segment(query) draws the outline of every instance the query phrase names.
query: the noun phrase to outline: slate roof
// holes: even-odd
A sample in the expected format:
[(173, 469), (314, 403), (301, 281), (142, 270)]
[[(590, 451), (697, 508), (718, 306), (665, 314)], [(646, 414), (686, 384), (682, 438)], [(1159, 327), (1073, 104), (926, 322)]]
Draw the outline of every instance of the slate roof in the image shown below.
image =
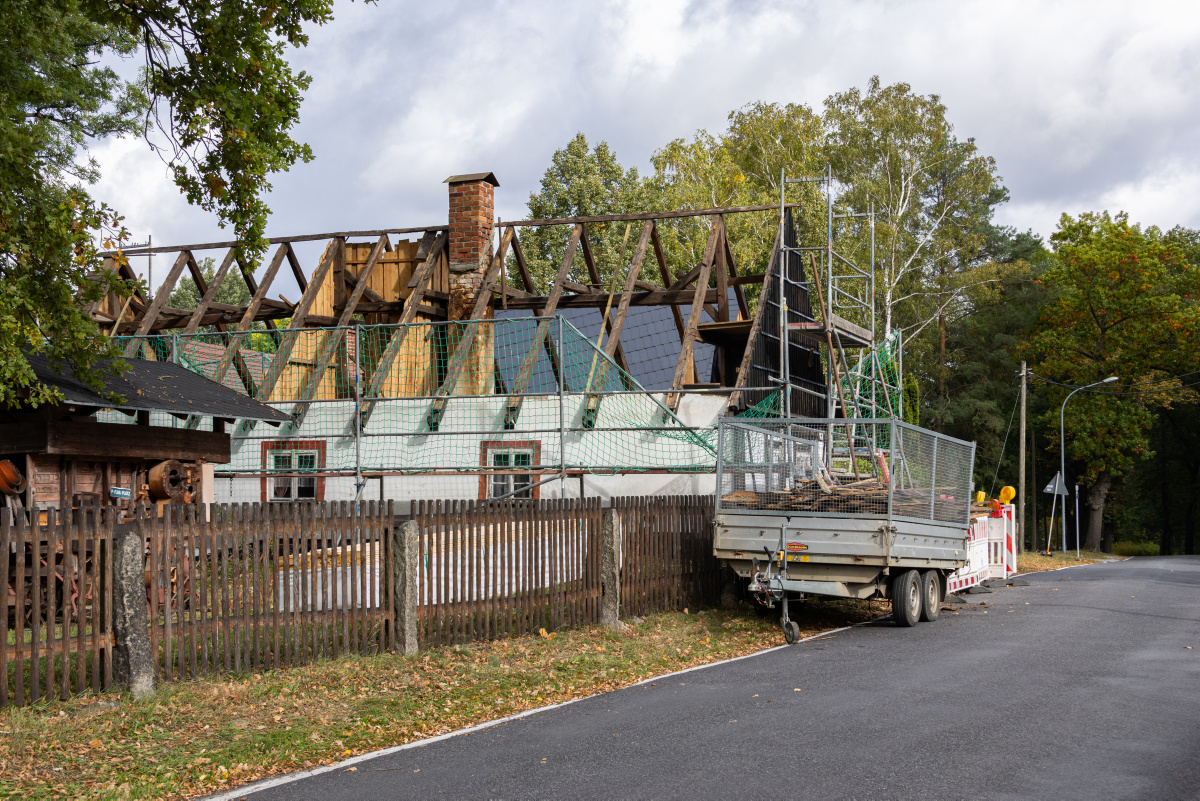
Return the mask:
[(122, 396), (125, 403), (116, 404), (73, 377), (54, 370), (44, 356), (32, 354), (27, 357), (39, 381), (61, 391), (67, 404), (134, 411), (151, 411), (254, 420), (276, 423), (288, 422), (291, 418), (286, 414), (227, 388), (171, 362), (143, 360), (125, 360), (130, 368), (119, 376), (105, 374), (104, 391)]

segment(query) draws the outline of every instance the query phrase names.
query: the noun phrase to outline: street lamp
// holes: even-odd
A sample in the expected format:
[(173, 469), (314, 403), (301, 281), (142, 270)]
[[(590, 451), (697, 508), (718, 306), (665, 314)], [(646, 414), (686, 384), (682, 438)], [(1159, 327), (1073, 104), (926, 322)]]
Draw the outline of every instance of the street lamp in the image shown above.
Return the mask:
[[(1065, 406), (1072, 396), (1081, 390), (1114, 382), (1120, 379), (1116, 376), (1111, 376), (1098, 382), (1076, 388), (1064, 400), (1060, 412), (1060, 467), (1059, 478), (1060, 484), (1065, 490)], [(1066, 539), (1065, 518), (1066, 500), (1064, 499), (1062, 530), (1062, 544), (1064, 552)], [(1058, 487), (1055, 487), (1054, 503), (1056, 504)], [(1079, 544), (1077, 535), (1077, 557), (1079, 552)], [(1053, 520), (1053, 512), (1052, 510), (1051, 525)]]

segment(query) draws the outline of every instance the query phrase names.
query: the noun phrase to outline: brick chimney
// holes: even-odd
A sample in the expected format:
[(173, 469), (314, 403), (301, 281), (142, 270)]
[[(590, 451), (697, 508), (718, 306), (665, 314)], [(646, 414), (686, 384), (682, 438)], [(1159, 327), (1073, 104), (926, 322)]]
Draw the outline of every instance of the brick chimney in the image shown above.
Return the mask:
[(469, 318), (477, 295), (493, 255), (492, 239), (494, 204), (493, 192), (498, 182), (492, 172), (451, 176), (445, 181), (449, 186), (449, 259), (450, 281), (449, 320), (461, 320)]

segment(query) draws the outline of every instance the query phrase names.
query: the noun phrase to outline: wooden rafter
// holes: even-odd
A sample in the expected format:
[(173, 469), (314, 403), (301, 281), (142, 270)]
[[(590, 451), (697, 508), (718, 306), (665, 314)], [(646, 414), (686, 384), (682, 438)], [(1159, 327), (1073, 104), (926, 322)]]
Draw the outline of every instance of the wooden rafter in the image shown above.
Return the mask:
[[(742, 395), (742, 390), (747, 384), (753, 360), (753, 354), (758, 336), (762, 328), (763, 318), (767, 304), (761, 296), (748, 335), (747, 344), (737, 374), (734, 386), (735, 390), (731, 395), (727, 408), (731, 413), (736, 410), (740, 403)], [(763, 285), (765, 292), (770, 286), (771, 278), (779, 268), (781, 241), (778, 230), (768, 263)]]
[[(534, 340), (522, 362), (507, 401), (505, 415), (505, 428), (513, 426), (519, 414), (524, 395), (535, 370), (538, 355), (548, 338), (550, 322), (544, 320), (538, 323), (534, 336)], [(576, 223), (570, 237), (557, 275), (546, 303), (540, 313), (541, 318), (553, 316), (563, 292), (563, 283), (568, 275), (583, 232), (583, 223)]]
[[(672, 381), (671, 392), (667, 398), (667, 406), (674, 412), (677, 408), (680, 396), (678, 392), (682, 387), (688, 373), (688, 368), (690, 364), (694, 373), (693, 349), (703, 308), (702, 302), (694, 302), (691, 306), (677, 363)], [(713, 221), (703, 257), (696, 280), (698, 297), (707, 289), (722, 230), (721, 218), (717, 217)]]
[[(654, 220), (647, 220), (645, 224), (636, 246), (620, 299), (617, 305), (612, 326), (609, 332), (609, 338), (605, 345), (604, 354), (611, 358), (616, 354), (625, 322), (647, 249), (656, 226)], [(593, 393), (594, 389), (603, 389), (607, 380), (610, 362), (606, 360), (599, 360), (594, 371), (594, 375), (590, 376), (587, 389), (589, 394), (585, 402), (584, 427), (589, 428), (593, 426), (603, 396)], [(628, 374), (628, 367), (621, 368)]]
[[(256, 286), (251, 299), (234, 333), (241, 334), (249, 330), (289, 248), (290, 244), (284, 243), (277, 250), (264, 275), (262, 284)], [(240, 338), (234, 335), (226, 346), (211, 378), (218, 383), (222, 383), (229, 367), (240, 347)], [(239, 263), (239, 267), (245, 268)]]
[(398, 326), (381, 354), (362, 402), (359, 425), (365, 427), (373, 410), (375, 403), (374, 399), (381, 395), (393, 364), (401, 351), (408, 330), (407, 326), (412, 322), (416, 315), (437, 263), (447, 243), (447, 235), (444, 231), (433, 236), (428, 231), (417, 249), (418, 264), (409, 283), (412, 292), (405, 301)]
[(289, 327), (282, 334), (279, 345), (268, 369), (260, 383), (256, 397), (261, 401), (269, 400), (276, 384), (289, 362), (292, 351), (305, 324), (305, 319), (322, 287), (326, 276), (340, 259), (344, 259), (345, 240), (339, 237), (330, 241), (315, 270), (309, 285), (294, 310)]
[[(329, 335), (320, 353), (312, 371), (291, 413), (293, 431), (301, 426), (310, 406), (307, 402), (314, 396), (333, 357), (346, 337), (346, 327), (349, 323), (359, 301), (364, 295), (372, 272), (388, 243), (386, 233), (380, 238), (358, 276), (358, 281), (339, 316), (336, 327)], [(361, 343), (356, 341), (355, 348), (361, 347)]]
[[(135, 337), (141, 337), (149, 333), (161, 310), (192, 255), (191, 250), (183, 250), (178, 256), (162, 285), (144, 314), (134, 334)], [(136, 338), (127, 343), (124, 352), (125, 358), (131, 358), (140, 349), (142, 342)]]
[(198, 329), (204, 316), (226, 276), (234, 260), (234, 251), (232, 247), (226, 254), (218, 270), (215, 274), (211, 285), (205, 286), (205, 281), (193, 259), (188, 265), (191, 272), (193, 281), (202, 295), (183, 333), (187, 335), (195, 333)]
[[(589, 287), (589, 291), (599, 291), (604, 285), (596, 265), (585, 226), (580, 239), (580, 244), (585, 263), (591, 282), (597, 289), (593, 290)], [(616, 345), (615, 354), (616, 361), (623, 371), (629, 373), (629, 367), (618, 336), (615, 340)], [(609, 338), (609, 342), (614, 341), (612, 336), (613, 326), (612, 318), (602, 311), (602, 324)]]
[(731, 283), (733, 287), (742, 319), (750, 319), (749, 307), (742, 284), (738, 281), (739, 277), (735, 258), (729, 240), (727, 227), (722, 216), (722, 224), (725, 230), (725, 234), (722, 238), (728, 270), (728, 275), (732, 279)]
[(434, 393), (437, 397), (432, 402), (425, 418), (430, 431), (437, 431), (444, 413), (448, 398), (454, 391), (461, 373), (477, 344), (478, 329), (491, 303), (493, 294), (504, 266), (507, 250), (515, 234), (515, 230), (509, 227), (501, 238), (500, 245), (482, 281), (466, 326), (462, 332), (453, 354), (447, 365), (445, 378)]

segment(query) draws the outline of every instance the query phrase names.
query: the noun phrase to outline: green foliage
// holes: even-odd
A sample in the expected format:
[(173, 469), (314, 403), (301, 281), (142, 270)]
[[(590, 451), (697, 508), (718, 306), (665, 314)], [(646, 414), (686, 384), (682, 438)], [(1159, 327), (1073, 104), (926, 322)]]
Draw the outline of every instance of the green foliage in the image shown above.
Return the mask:
[[(531, 193), (528, 205), (530, 219), (634, 213), (645, 210), (645, 193), (636, 168), (624, 168), (604, 140), (590, 148), (585, 136), (579, 132), (564, 149), (556, 151), (542, 179), (540, 192)], [(571, 232), (570, 226), (527, 227), (519, 232), (520, 240), (535, 287), (527, 290), (545, 294), (556, 276)], [(637, 222), (630, 224), (589, 224), (587, 231), (600, 277), (606, 285), (617, 270), (624, 240), (625, 264), (629, 263), (642, 226)], [(591, 283), (580, 247), (571, 268), (570, 279), (580, 283)], [(512, 259), (508, 268), (516, 276)]]
[(89, 339), (97, 330), (85, 308), (117, 285), (114, 275), (102, 272), (93, 283), (86, 279), (99, 265), (98, 245), (105, 246), (122, 233), (118, 214), (91, 199), (76, 183), (95, 178), (95, 162), (77, 158), (86, 138), (135, 133), (140, 130), (139, 114), (145, 99), (137, 87), (122, 83), (112, 69), (95, 65), (100, 52), (129, 53), (135, 43), (129, 35), (96, 23), (81, 13), (79, 3), (12, 0), (0, 6), (0, 118), (0, 405), (12, 405), (23, 399), (35, 405), (51, 400), (56, 394), (37, 384), (24, 355), (28, 351), (45, 352), (57, 366), (70, 368), (78, 378), (95, 383), (100, 379), (92, 360), (112, 353), (106, 344), (93, 344)]
[[(269, 189), (268, 175), (312, 157), (309, 148), (290, 138), (309, 77), (292, 71), (285, 59), (285, 49), (307, 43), (301, 24), (331, 20), (331, 0), (218, 2), (214, 0), (11, 0), (0, 7), (0, 187), (0, 405), (46, 402), (55, 394), (37, 385), (23, 354), (31, 350), (47, 353), (53, 362), (93, 385), (99, 381), (98, 360), (115, 353), (99, 332), (87, 308), (111, 290), (130, 294), (111, 269), (101, 269), (101, 249), (113, 249), (126, 237), (119, 214), (91, 197), (84, 186), (97, 178), (97, 165), (85, 153), (88, 140), (145, 134), (152, 147), (165, 154), (176, 181), (191, 202), (216, 213), (221, 223), (231, 225), (251, 263), (265, 248), (264, 229), (269, 211), (260, 196)], [(146, 62), (137, 82), (123, 82), (104, 59), (142, 54)]]
[[(1147, 435), (1154, 418), (1152, 408), (1195, 399), (1195, 392), (1177, 381), (1163, 380), (1178, 373), (1188, 356), (1194, 361), (1200, 330), (1195, 300), (1200, 293), (1200, 268), (1188, 262), (1181, 249), (1155, 229), (1142, 230), (1124, 215), (1085, 213), (1076, 219), (1064, 214), (1052, 239), (1056, 254), (1043, 280), (1057, 291), (1030, 341), (1029, 350), (1037, 359), (1038, 374), (1071, 385), (1089, 384), (1110, 376), (1120, 376), (1121, 382), (1113, 392), (1085, 392), (1073, 399), (1066, 412), (1067, 425), (1075, 434), (1068, 447), (1069, 456), (1083, 461), (1091, 480), (1101, 473), (1119, 477), (1137, 462), (1152, 456)], [(1052, 394), (1065, 398), (1066, 389), (1055, 389)], [(1049, 413), (1057, 418), (1057, 405)]]
[[(904, 83), (882, 86), (877, 76), (870, 80), (866, 93), (854, 88), (825, 100), (826, 155), (843, 190), (838, 201), (856, 213), (875, 209), (877, 249), (876, 284), (880, 322), (884, 334), (895, 326), (909, 328), (908, 339), (934, 320), (959, 313), (963, 305), (961, 289), (974, 281), (969, 271), (980, 255), (993, 207), (1007, 199), (992, 158), (979, 154), (973, 139), (957, 140), (938, 95), (917, 95)], [(861, 227), (846, 234), (857, 242), (859, 251), (869, 253), (866, 232)]]
[[(821, 172), (823, 131), (820, 118), (807, 106), (769, 104), (758, 102), (729, 113), (727, 129), (719, 137), (699, 130), (690, 141), (678, 138), (653, 153), (651, 160), (656, 173), (646, 182), (655, 208), (705, 208), (778, 204), (781, 169), (789, 176), (812, 175)], [(725, 219), (738, 268), (748, 272), (764, 272), (778, 228), (778, 216), (770, 213), (729, 215)], [(709, 230), (709, 221), (697, 218), (682, 218), (659, 225), (668, 262), (677, 269), (688, 269), (701, 260)], [(802, 203), (794, 213), (800, 238), (810, 241), (823, 234), (823, 202), (813, 184), (789, 191), (788, 201)], [(760, 288), (754, 285), (749, 293), (753, 299)]]
[(915, 375), (910, 372), (903, 377), (903, 407), (902, 414), (904, 422), (920, 427), (920, 414), (919, 387)]
[[(213, 296), (214, 302), (232, 305), (245, 306), (249, 304), (252, 295), (244, 279), (236, 268), (231, 268)], [(201, 295), (194, 281), (186, 276), (180, 279), (166, 302), (168, 307), (190, 310), (194, 310), (199, 302)], [(215, 277), (215, 261), (211, 256), (200, 260), (197, 265), (206, 284), (210, 287)]]

